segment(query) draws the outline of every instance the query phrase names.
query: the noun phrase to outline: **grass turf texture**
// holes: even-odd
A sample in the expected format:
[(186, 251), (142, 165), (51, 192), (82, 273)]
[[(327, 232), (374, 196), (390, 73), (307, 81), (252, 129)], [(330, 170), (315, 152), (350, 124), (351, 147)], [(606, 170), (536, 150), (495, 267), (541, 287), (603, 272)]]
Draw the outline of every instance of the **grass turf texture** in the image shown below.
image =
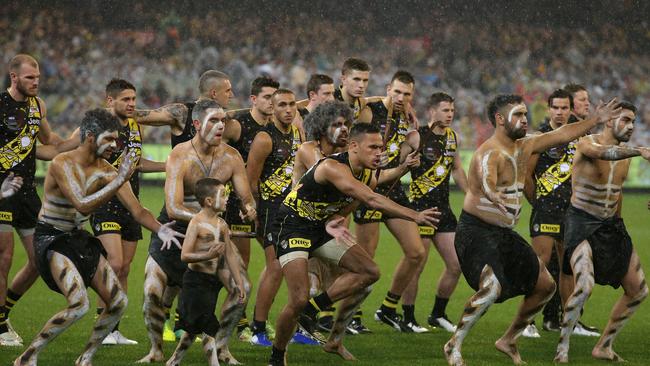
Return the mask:
[[(373, 330), (373, 334), (345, 337), (345, 345), (360, 360), (354, 365), (445, 365), (442, 348), (451, 335), (438, 329), (426, 334), (401, 334), (373, 320), (373, 314), (380, 304), (390, 284), (393, 270), (402, 253), (392, 236), (383, 228), (376, 259), (382, 271), (381, 279), (374, 286), (374, 290), (363, 306), (365, 324)], [(109, 346), (100, 348), (94, 360), (96, 365), (130, 365), (148, 353), (149, 344), (141, 312), (143, 274), (149, 241), (149, 232), (144, 230), (144, 239), (139, 244), (129, 279), (129, 306), (120, 326), (122, 333), (140, 343), (136, 346)], [(511, 364), (510, 359), (496, 350), (493, 344), (508, 327), (522, 298), (517, 298), (491, 307), (467, 338), (462, 352), (469, 365)], [(40, 278), (14, 308), (11, 314), (12, 324), (28, 345), (47, 319), (66, 306), (64, 298), (48, 289)], [(50, 344), (39, 358), (40, 364), (49, 366), (70, 365), (82, 351), (90, 333), (94, 319), (94, 305), (86, 316)], [(650, 350), (647, 346), (647, 328), (650, 324), (650, 306), (646, 301), (625, 327), (615, 343), (615, 350), (632, 365), (647, 365)], [(650, 215), (646, 207), (648, 196), (644, 194), (626, 194), (623, 215), (644, 268), (649, 271), (650, 255), (647, 240), (650, 235), (649, 219)], [(530, 365), (547, 365), (552, 362), (559, 333), (541, 331), (541, 315), (537, 318), (542, 337), (538, 339), (521, 338), (519, 344), (522, 357)], [(416, 306), (416, 318), (424, 325), (432, 306), (437, 280), (443, 266), (436, 251), (432, 249), (427, 267), (420, 280), (420, 292)], [(611, 308), (623, 291), (597, 285), (585, 308), (584, 321), (603, 330)], [(319, 347), (290, 345), (287, 358), (292, 365), (338, 365), (344, 362), (337, 356), (325, 353)], [(230, 350), (238, 360), (248, 365), (266, 364), (271, 349), (248, 345), (233, 338)], [(569, 360), (576, 365), (601, 365), (605, 363), (591, 358), (591, 350), (597, 338), (573, 336)], [(462, 278), (448, 305), (448, 313), (452, 321), (458, 321), (465, 301), (473, 292)], [(162, 187), (143, 187), (141, 195), (143, 204), (156, 214), (159, 210), (163, 199)], [(264, 261), (260, 246), (253, 241), (249, 275), (256, 286)], [(199, 344), (195, 342), (184, 360), (185, 365), (206, 365)], [(0, 348), (0, 366), (9, 364), (21, 353), (23, 348)], [(25, 252), (16, 240), (15, 256), (11, 272), (10, 279), (25, 261)], [(529, 206), (525, 205), (524, 211), (517, 230), (528, 239)], [(287, 299), (284, 284), (272, 309), (271, 322), (275, 321), (277, 312)], [(458, 216), (462, 202), (462, 195), (454, 191), (451, 205)], [(170, 357), (176, 343), (164, 342), (165, 357)], [(255, 287), (246, 313), (252, 317)], [(91, 303), (95, 304), (96, 295), (90, 290)], [(223, 290), (219, 299), (224, 298)]]

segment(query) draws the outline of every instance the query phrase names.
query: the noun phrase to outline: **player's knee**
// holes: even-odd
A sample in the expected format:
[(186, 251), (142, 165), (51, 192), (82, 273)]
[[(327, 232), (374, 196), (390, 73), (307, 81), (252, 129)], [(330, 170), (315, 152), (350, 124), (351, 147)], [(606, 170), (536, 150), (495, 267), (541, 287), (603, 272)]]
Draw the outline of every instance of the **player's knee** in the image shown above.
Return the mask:
[(69, 313), (73, 320), (76, 320), (82, 317), (89, 311), (90, 307), (90, 302), (87, 295), (79, 297), (78, 301), (73, 303), (68, 306)]
[(380, 276), (380, 270), (378, 266), (374, 263), (370, 264), (372, 265), (365, 266), (364, 271), (365, 269), (364, 274), (365, 278), (363, 282), (363, 287), (368, 287), (379, 280)]
[(542, 294), (545, 298), (547, 297), (549, 298), (554, 294), (557, 289), (557, 287), (556, 283), (550, 275), (549, 273), (547, 276), (543, 276), (541, 280), (541, 282), (538, 287)]
[(405, 253), (405, 256), (407, 260), (417, 266), (418, 266), (425, 260), (425, 256), (426, 252), (423, 246), (421, 245), (410, 249), (410, 250)]
[(309, 300), (309, 291), (305, 291), (304, 293), (297, 294), (291, 298), (288, 304), (288, 305), (296, 314), (301, 311), (305, 308)]
[(121, 314), (125, 311), (128, 304), (128, 299), (125, 293), (121, 289), (111, 299), (108, 308), (109, 313), (114, 314)]
[(459, 278), (462, 272), (460, 266), (458, 262), (456, 262), (454, 263), (448, 264), (446, 267), (446, 271), (447, 271), (449, 275), (455, 278)]

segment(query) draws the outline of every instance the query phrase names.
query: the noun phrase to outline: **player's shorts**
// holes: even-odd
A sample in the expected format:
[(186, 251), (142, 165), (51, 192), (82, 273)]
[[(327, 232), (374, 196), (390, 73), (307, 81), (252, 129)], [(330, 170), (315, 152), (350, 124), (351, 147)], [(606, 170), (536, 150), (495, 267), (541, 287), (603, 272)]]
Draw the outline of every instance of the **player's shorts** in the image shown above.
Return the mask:
[(308, 260), (309, 257), (314, 256), (319, 257), (336, 265), (351, 246), (346, 244), (337, 242), (326, 232), (324, 223), (313, 223), (301, 218), (289, 210), (282, 207), (274, 223), (273, 230), (278, 233), (278, 241), (275, 247), (276, 255), (280, 262), (281, 266), (283, 266), (295, 259), (303, 259)]
[[(359, 204), (353, 213), (353, 219), (355, 223), (360, 224), (383, 222), (388, 219), (396, 218), (379, 210), (371, 208), (363, 204)], [(377, 186), (375, 190), (376, 193), (386, 196), (398, 204), (407, 207), (409, 206), (409, 202), (404, 191), (402, 184), (398, 181), (389, 193), (392, 184)]]
[(550, 236), (562, 242), (564, 235), (564, 224), (565, 212), (550, 212), (533, 208), (531, 213), (529, 229), (531, 237), (542, 236)]
[(89, 287), (96, 272), (99, 262), (101, 256), (106, 256), (106, 253), (100, 241), (88, 232), (84, 230), (61, 231), (48, 224), (39, 221), (36, 226), (34, 240), (34, 246), (36, 262), (36, 266), (42, 278), (49, 288), (57, 292), (62, 293), (52, 276), (50, 268), (50, 262), (53, 252), (59, 253), (65, 256), (72, 261), (83, 280), (86, 287)]
[(246, 237), (252, 238), (256, 237), (256, 231), (255, 222), (246, 221), (242, 219), (240, 215), (241, 207), (241, 200), (234, 194), (230, 194), (226, 207), (226, 211), (224, 215), (224, 219), (227, 223), (233, 236)]
[(198, 334), (205, 333), (210, 336), (214, 337), (219, 329), (219, 323), (214, 313), (216, 306), (219, 292), (223, 286), (218, 277), (213, 275), (195, 271), (189, 269), (183, 274), (182, 286), (182, 290), (179, 296), (179, 318), (178, 327), (191, 334)]
[(260, 226), (256, 228), (262, 239), (262, 245), (264, 249), (277, 243), (277, 231), (273, 231), (273, 225), (281, 204), (276, 204), (263, 201), (260, 200), (257, 210), (258, 221)]
[(34, 234), (33, 231), (36, 226), (38, 214), (41, 208), (41, 202), (36, 190), (34, 184), (24, 184), (21, 189), (12, 196), (8, 198), (0, 200), (0, 232), (11, 232), (15, 229), (23, 236)]
[(528, 295), (534, 290), (539, 274), (539, 259), (531, 247), (521, 236), (512, 229), (499, 227), (486, 223), (477, 217), (462, 210), (459, 220), (455, 238), (455, 247), (462, 271), (469, 285), (475, 290), (479, 289), (481, 273), (487, 264), (491, 267), (501, 286), (501, 293), (496, 302), (502, 302), (510, 298), (520, 295)]
[(564, 243), (565, 247), (563, 262), (563, 272), (568, 275), (573, 274), (570, 262), (571, 257), (576, 247), (586, 239), (591, 247), (595, 282), (601, 285), (609, 285), (615, 288), (619, 287), (628, 270), (633, 249), (632, 242), (621, 217), (613, 217), (603, 220), (591, 215), (583, 210), (570, 206), (566, 214)]
[(106, 205), (104, 205), (91, 216), (91, 225), (94, 235), (98, 236), (106, 234), (119, 234), (124, 241), (137, 242), (143, 238), (141, 226), (133, 217), (129, 211), (125, 208), (121, 209), (115, 208), (110, 208)]
[[(181, 260), (181, 250), (177, 246), (172, 244), (168, 249), (161, 249), (163, 243), (156, 233), (152, 233), (148, 253), (156, 262), (167, 276), (167, 286), (182, 286), (183, 276), (188, 267), (186, 263)], [(172, 229), (180, 233), (185, 234), (187, 229), (187, 224), (177, 221), (172, 227)], [(161, 214), (158, 218), (158, 220), (162, 225), (171, 221), (166, 214), (161, 212)]]
[[(456, 217), (453, 212), (449, 206), (438, 207), (438, 209), (441, 213), (438, 224), (437, 225), (437, 229), (431, 226), (421, 225), (418, 226), (420, 236), (424, 238), (433, 238), (436, 233), (442, 233), (455, 232), (457, 225), (457, 221)], [(411, 207), (415, 210), (423, 210), (426, 208), (416, 207)]]

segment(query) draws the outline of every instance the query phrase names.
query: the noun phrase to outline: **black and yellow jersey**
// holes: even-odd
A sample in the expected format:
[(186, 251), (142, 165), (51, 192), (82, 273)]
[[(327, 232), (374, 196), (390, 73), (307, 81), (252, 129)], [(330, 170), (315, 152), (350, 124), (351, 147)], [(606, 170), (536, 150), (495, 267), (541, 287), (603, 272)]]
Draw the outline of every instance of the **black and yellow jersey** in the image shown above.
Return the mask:
[[(349, 105), (353, 112), (353, 117), (355, 121), (358, 119), (362, 109), (362, 106), (360, 98), (355, 98), (353, 103)], [(334, 99), (342, 102), (347, 103), (344, 99), (343, 97), (342, 86), (340, 86), (334, 90)]]
[[(383, 136), (385, 136), (385, 144), (389, 163), (382, 169), (388, 169), (396, 167), (399, 165), (399, 159), (400, 145), (405, 141), (409, 126), (408, 121), (403, 113), (394, 112), (389, 121), (388, 116), (388, 110), (382, 101), (375, 102), (367, 103), (367, 107), (371, 109), (372, 113), (372, 119), (371, 123), (378, 127)], [(386, 127), (389, 122), (389, 129), (386, 134)]]
[[(534, 171), (535, 191), (535, 199), (533, 204), (533, 208), (547, 212), (564, 212), (568, 207), (572, 193), (571, 180), (571, 173), (576, 147), (577, 139), (566, 144), (550, 148), (539, 155), (538, 161)], [(543, 133), (553, 130), (549, 122), (545, 121), (538, 130)]]
[(302, 141), (299, 131), (294, 125), (290, 125), (290, 130), (286, 134), (280, 131), (272, 122), (259, 131), (259, 133), (267, 133), (270, 137), (272, 141), (272, 148), (271, 152), (265, 160), (260, 178), (259, 187), (259, 192), (261, 200), (277, 204), (281, 203), (290, 190), (292, 179), (294, 161), (296, 153)]
[(192, 139), (195, 135), (196, 131), (193, 125), (192, 114), (193, 109), (196, 103), (194, 102), (190, 102), (188, 103), (184, 103), (187, 109), (187, 114), (185, 122), (182, 133), (177, 136), (171, 134), (171, 145), (172, 149), (177, 145), (181, 143), (186, 142)]
[[(324, 223), (331, 217), (353, 202), (354, 198), (346, 195), (339, 191), (335, 186), (330, 183), (322, 184), (316, 182), (314, 175), (317, 168), (322, 162), (328, 159), (333, 159), (346, 166), (352, 172), (349, 160), (349, 154), (346, 152), (331, 155), (320, 160), (305, 173), (298, 183), (286, 197), (283, 202), (280, 210), (288, 210), (294, 213), (301, 218), (311, 223)], [(359, 175), (354, 177), (364, 184), (369, 185), (372, 177), (372, 169), (364, 169)]]
[(28, 97), (26, 101), (15, 101), (8, 92), (4, 91), (0, 95), (0, 178), (3, 179), (10, 171), (23, 178), (23, 185), (27, 186), (33, 184), (36, 167), (35, 162), (36, 158), (35, 153), (37, 137), (40, 130), (42, 116), (39, 102), (36, 97)]
[[(138, 164), (140, 158), (142, 154), (142, 146), (141, 129), (136, 120), (132, 118), (127, 118), (127, 124), (120, 129), (118, 135), (118, 139), (116, 140), (117, 148), (111, 155), (109, 159), (106, 160), (117, 169), (118, 169), (124, 158), (127, 151), (132, 151), (136, 154), (137, 158), (134, 164)], [(137, 197), (139, 194), (139, 174), (136, 170), (129, 180), (134, 193)]]
[(440, 135), (434, 133), (432, 128), (425, 126), (419, 128), (420, 140), (420, 166), (410, 169), (411, 177), (411, 181), (408, 194), (409, 201), (413, 203), (418, 207), (431, 207), (435, 206), (448, 205), (449, 199), (449, 183), (450, 175), (458, 146), (456, 132), (450, 128), (445, 128), (444, 133)]
[(247, 160), (251, 145), (256, 135), (264, 126), (255, 121), (250, 111), (246, 111), (236, 116), (235, 119), (240, 123), (241, 129), (239, 140), (228, 144), (235, 148), (239, 152), (245, 163)]

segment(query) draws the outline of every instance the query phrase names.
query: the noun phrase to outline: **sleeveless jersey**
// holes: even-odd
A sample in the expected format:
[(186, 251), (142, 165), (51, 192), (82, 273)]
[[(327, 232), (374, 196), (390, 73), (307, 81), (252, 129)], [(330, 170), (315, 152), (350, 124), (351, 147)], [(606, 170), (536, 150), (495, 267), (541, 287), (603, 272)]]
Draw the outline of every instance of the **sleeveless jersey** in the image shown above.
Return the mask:
[[(354, 120), (358, 120), (361, 110), (361, 102), (359, 98), (355, 98), (353, 104), (349, 105), (352, 110), (353, 110), (353, 114)], [(334, 92), (334, 99), (342, 102), (345, 102), (342, 92), (342, 86), (339, 86)]]
[[(346, 195), (338, 190), (335, 186), (330, 183), (322, 184), (317, 183), (314, 176), (316, 168), (324, 161), (328, 159), (332, 159), (346, 165), (351, 171), (348, 152), (331, 155), (320, 160), (305, 173), (298, 183), (286, 197), (283, 202), (283, 207), (291, 211), (301, 218), (311, 223), (325, 223), (330, 217), (339, 212), (354, 201), (354, 198)], [(364, 184), (369, 185), (372, 177), (372, 170), (368, 169), (364, 169), (356, 179), (360, 181)]]
[[(567, 144), (551, 148), (540, 154), (534, 171), (535, 187), (535, 197), (534, 208), (548, 212), (564, 212), (570, 203), (571, 193), (572, 195), (571, 178), (572, 166), (576, 148), (576, 141), (574, 140)], [(544, 133), (553, 130), (548, 121), (545, 121), (538, 130)]]
[(433, 205), (448, 205), (449, 201), (449, 184), (450, 174), (457, 149), (457, 136), (454, 130), (448, 127), (444, 131), (444, 135), (438, 135), (433, 132), (432, 128), (425, 126), (419, 128), (420, 140), (420, 165), (410, 170), (411, 174), (411, 181), (408, 195), (409, 201), (414, 202), (423, 201), (430, 207)]
[(239, 140), (230, 144), (234, 148), (239, 152), (245, 163), (247, 160), (250, 149), (252, 143), (256, 134), (264, 127), (256, 122), (252, 115), (250, 111), (240, 114), (234, 118), (240, 123), (241, 127), (241, 131)]
[(0, 94), (0, 177), (4, 178), (10, 171), (22, 177), (26, 186), (33, 182), (36, 168), (35, 162), (36, 158), (35, 147), (42, 119), (40, 105), (36, 97), (29, 97), (23, 102), (14, 101), (9, 92), (5, 91)]
[(270, 135), (272, 142), (272, 153), (266, 158), (260, 178), (259, 189), (260, 196), (263, 201), (271, 202), (277, 204), (281, 203), (291, 187), (294, 161), (296, 153), (302, 141), (300, 135), (299, 130), (293, 125), (290, 126), (290, 131), (284, 135), (272, 122), (259, 131), (264, 132)]
[(181, 134), (177, 136), (171, 133), (171, 144), (172, 148), (181, 143), (191, 140), (194, 136), (196, 132), (192, 120), (192, 111), (196, 103), (194, 102), (190, 102), (188, 103), (184, 103), (188, 111), (183, 130)]
[(389, 163), (381, 169), (388, 169), (396, 167), (399, 165), (399, 152), (401, 143), (405, 141), (409, 125), (407, 120), (403, 114), (399, 113), (400, 114), (393, 113), (390, 119), (390, 124), (388, 134), (385, 133), (386, 129), (388, 110), (382, 101), (375, 102), (369, 103), (367, 105), (371, 110), (373, 115), (371, 123), (378, 127), (383, 138), (384, 136)]
[[(125, 155), (128, 150), (135, 151), (137, 158), (134, 164), (137, 164), (142, 154), (142, 147), (141, 130), (136, 120), (132, 118), (127, 118), (127, 125), (122, 127), (119, 131), (117, 142), (117, 148), (107, 161), (117, 169), (118, 169), (123, 160)], [(133, 191), (137, 198), (139, 194), (139, 173), (136, 171), (131, 177), (129, 181), (133, 190)], [(115, 196), (110, 202), (119, 202)]]

